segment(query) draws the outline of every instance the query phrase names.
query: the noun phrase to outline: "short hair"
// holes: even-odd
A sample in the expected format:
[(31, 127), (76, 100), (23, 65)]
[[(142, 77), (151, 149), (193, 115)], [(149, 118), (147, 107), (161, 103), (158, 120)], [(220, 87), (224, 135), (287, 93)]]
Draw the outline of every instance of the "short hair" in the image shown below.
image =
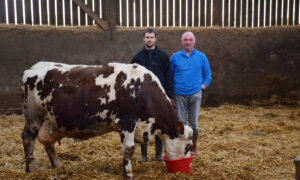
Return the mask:
[(145, 34), (148, 33), (154, 33), (154, 34), (156, 38), (156, 31), (155, 30), (151, 28), (146, 28), (148, 29), (145, 29), (143, 33), (143, 37), (145, 37)]

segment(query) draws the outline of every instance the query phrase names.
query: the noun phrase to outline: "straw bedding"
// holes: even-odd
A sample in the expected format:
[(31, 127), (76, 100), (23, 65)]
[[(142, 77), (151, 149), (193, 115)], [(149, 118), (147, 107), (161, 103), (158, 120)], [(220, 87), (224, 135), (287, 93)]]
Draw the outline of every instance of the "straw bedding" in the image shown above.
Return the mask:
[[(199, 125), (198, 154), (193, 161), (191, 171), (188, 175), (178, 173), (176, 174), (169, 174), (164, 163), (158, 162), (154, 160), (154, 145), (148, 147), (148, 157), (149, 161), (143, 164), (137, 163), (140, 153), (140, 146), (137, 144), (133, 160), (133, 166), (134, 174), (136, 179), (294, 179), (295, 175), (295, 167), (293, 163), (293, 157), (300, 154), (300, 107), (274, 106), (268, 106), (264, 107), (256, 106), (228, 105), (223, 105), (216, 108), (202, 108), (199, 118)], [(24, 154), (21, 137), (21, 134), (24, 123), (24, 117), (21, 115), (0, 115), (0, 179), (122, 179), (122, 156), (120, 139), (118, 134), (114, 132), (84, 141), (79, 141), (65, 138), (61, 141), (61, 145), (56, 144), (56, 152), (62, 162), (64, 167), (61, 169), (53, 169), (42, 145), (36, 140), (34, 155), (36, 164), (38, 171), (30, 173), (25, 173), (25, 165)]]

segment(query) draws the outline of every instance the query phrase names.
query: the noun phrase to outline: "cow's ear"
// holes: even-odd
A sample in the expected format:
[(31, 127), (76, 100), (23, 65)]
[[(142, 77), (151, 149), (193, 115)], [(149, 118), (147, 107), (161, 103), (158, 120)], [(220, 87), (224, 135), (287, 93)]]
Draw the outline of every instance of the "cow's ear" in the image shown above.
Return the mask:
[(178, 121), (176, 124), (176, 131), (181, 134), (184, 134), (184, 126), (182, 122)]

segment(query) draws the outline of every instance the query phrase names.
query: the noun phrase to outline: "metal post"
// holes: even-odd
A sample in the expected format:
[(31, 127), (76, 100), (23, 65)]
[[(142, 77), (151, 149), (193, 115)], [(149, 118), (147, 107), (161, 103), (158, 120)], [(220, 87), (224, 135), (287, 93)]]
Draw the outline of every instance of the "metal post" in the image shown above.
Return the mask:
[(236, 16), (237, 12), (236, 14), (237, 8), (237, 2), (238, 1), (234, 0), (234, 29), (236, 26)]
[(156, 27), (156, 1), (153, 1), (153, 27)]
[(78, 22), (78, 26), (81, 26), (81, 20), (80, 7), (78, 5), (77, 10), (77, 14)]
[(161, 28), (162, 26), (162, 0), (160, 0), (159, 3), (159, 24)]
[(293, 0), (293, 21), (292, 19), (293, 23), (292, 21), (293, 27), (295, 24), (295, 0)]
[(173, 0), (173, 26), (174, 28), (176, 24), (175, 23), (175, 0)]
[(278, 0), (276, 0), (275, 11), (275, 26), (277, 26), (278, 22)]
[(126, 0), (126, 22), (128, 28), (129, 26), (129, 2), (128, 1), (130, 0)]
[(194, 9), (195, 4), (194, 0), (192, 0), (192, 27), (194, 27), (194, 11), (195, 7)]
[(206, 27), (207, 23), (207, 0), (205, 0), (204, 11), (204, 27)]
[(182, 25), (182, 0), (179, 0), (179, 27), (183, 26)]
[[(85, 13), (85, 25), (88, 26), (88, 16), (86, 12)], [(85, 0), (85, 5), (89, 5), (88, 4), (87, 0)]]
[[(119, 13), (120, 23), (121, 28), (122, 26), (122, 0), (119, 0)], [(99, 10), (100, 12), (100, 7)], [(100, 2), (99, 1), (99, 3), (100, 3)]]
[(25, 4), (24, 0), (22, 0), (22, 4), (23, 18), (23, 23), (25, 26), (26, 22), (26, 17), (25, 8)]
[(230, 11), (231, 7), (230, 9), (231, 4), (230, 6), (231, 0), (228, 0), (228, 27), (230, 27), (230, 15), (231, 13)]
[(236, 10), (237, 12), (236, 4), (236, 0), (234, 0), (234, 8), (233, 12), (234, 10), (233, 22), (233, 26), (235, 29), (236, 25)]
[(147, 27), (149, 27), (149, 0), (147, 0), (146, 3), (147, 9), (146, 7), (147, 11), (146, 13), (147, 15)]
[(264, 16), (263, 27), (267, 26), (266, 25), (266, 0), (264, 0)]
[(299, 0), (298, 13), (298, 25), (300, 25), (300, 2)]
[(252, 22), (251, 23), (253, 29), (254, 27), (254, 7), (255, 3), (254, 5), (254, 0), (252, 0)]
[(248, 27), (248, 18), (249, 4), (249, 0), (246, 0), (246, 27)]
[(41, 10), (42, 12), (41, 7), (41, 0), (39, 0), (39, 22), (41, 26), (42, 24), (42, 13)]
[(18, 23), (17, 20), (17, 9), (16, 0), (14, 0), (14, 11), (15, 21), (15, 25), (19, 24)]
[(160, 27), (162, 27), (162, 0), (160, 0)]
[(269, 25), (271, 28), (272, 24), (272, 0), (270, 0), (269, 14)]
[(166, 17), (167, 21), (166, 26), (169, 27), (169, 0), (167, 0), (166, 3)]
[[(9, 15), (8, 10), (8, 5), (7, 0), (5, 0), (5, 8), (6, 20), (6, 24), (9, 24), (9, 20), (8, 13)], [(31, 1), (32, 1), (33, 0), (31, 0)]]
[(63, 16), (63, 25), (65, 28), (66, 24), (66, 20), (65, 16), (66, 18), (65, 11), (65, 0), (62, 0), (62, 8), (63, 14), (62, 12)]
[(211, 0), (211, 28), (213, 25), (213, 0)]
[[(95, 0), (92, 0), (92, 11), (95, 12)], [(92, 24), (95, 25), (95, 21), (93, 19)]]
[(258, 13), (257, 11), (258, 15), (257, 22), (257, 27), (260, 27), (260, 10), (261, 12), (260, 5), (260, 0), (258, 0)]
[(34, 26), (34, 18), (33, 5), (33, 0), (31, 0), (31, 16), (32, 26)]
[(289, 12), (290, 0), (287, 0), (287, 25), (289, 25)]
[(242, 28), (242, 21), (243, 15), (242, 14), (243, 10), (242, 12), (243, 8), (243, 0), (241, 0), (240, 3), (240, 28)]
[(225, 16), (224, 18), (225, 14), (225, 8), (224, 10), (225, 4), (224, 6), (225, 1), (224, 3), (225, 0), (222, 0), (222, 26), (223, 28), (225, 23), (224, 22)]
[(284, 0), (280, 0), (282, 1), (281, 6), (281, 26), (283, 26), (283, 16), (284, 12), (283, 14), (284, 6)]
[(201, 0), (198, 0), (198, 25), (200, 28), (201, 24)]
[(73, 25), (73, 2), (74, 1), (70, 0), (70, 23), (72, 27)]
[(188, 0), (186, 0), (186, 27), (188, 27)]
[[(99, 16), (101, 20), (102, 18), (103, 11), (102, 8), (102, 0), (99, 0)], [(120, 4), (122, 5), (122, 3)], [(121, 1), (122, 1), (123, 0), (121, 0)], [(121, 6), (121, 7), (122, 7), (123, 6)], [(122, 10), (121, 11), (122, 13)]]
[(57, 13), (57, 0), (55, 0), (55, 22), (56, 28), (58, 26)]
[(143, 13), (142, 4), (143, 0), (140, 0), (140, 27), (144, 26), (143, 25)]
[(49, 0), (47, 0), (47, 19), (48, 27), (50, 24), (50, 11), (49, 4)]
[(136, 0), (134, 0), (133, 3), (133, 27), (136, 27)]

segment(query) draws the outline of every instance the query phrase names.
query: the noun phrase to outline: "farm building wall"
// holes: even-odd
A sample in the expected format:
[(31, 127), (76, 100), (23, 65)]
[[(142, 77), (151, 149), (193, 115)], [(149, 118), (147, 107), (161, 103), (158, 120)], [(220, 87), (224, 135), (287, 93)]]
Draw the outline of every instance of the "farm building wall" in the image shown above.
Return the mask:
[[(250, 104), (254, 102), (275, 97), (275, 102), (279, 99), (288, 104), (300, 104), (300, 26), (293, 27), (282, 27), (245, 29), (231, 28), (194, 28), (189, 29), (196, 34), (196, 48), (206, 54), (209, 60), (212, 71), (212, 83), (205, 93), (202, 102), (202, 106), (216, 106), (225, 103), (233, 103)], [(102, 64), (114, 61), (118, 62), (129, 63), (133, 55), (142, 48), (143, 44), (141, 38), (143, 29), (133, 29), (117, 28), (112, 35), (108, 32), (104, 32), (95, 27), (69, 28), (36, 27), (26, 26), (0, 25), (0, 113), (12, 110), (18, 110), (21, 106), (21, 92), (20, 88), (22, 72), (38, 61), (52, 61), (75, 64)], [(158, 29), (158, 46), (163, 49), (171, 56), (173, 52), (181, 49), (180, 39), (182, 34), (186, 29), (180, 28)], [(287, 97), (291, 101), (284, 101)]]

